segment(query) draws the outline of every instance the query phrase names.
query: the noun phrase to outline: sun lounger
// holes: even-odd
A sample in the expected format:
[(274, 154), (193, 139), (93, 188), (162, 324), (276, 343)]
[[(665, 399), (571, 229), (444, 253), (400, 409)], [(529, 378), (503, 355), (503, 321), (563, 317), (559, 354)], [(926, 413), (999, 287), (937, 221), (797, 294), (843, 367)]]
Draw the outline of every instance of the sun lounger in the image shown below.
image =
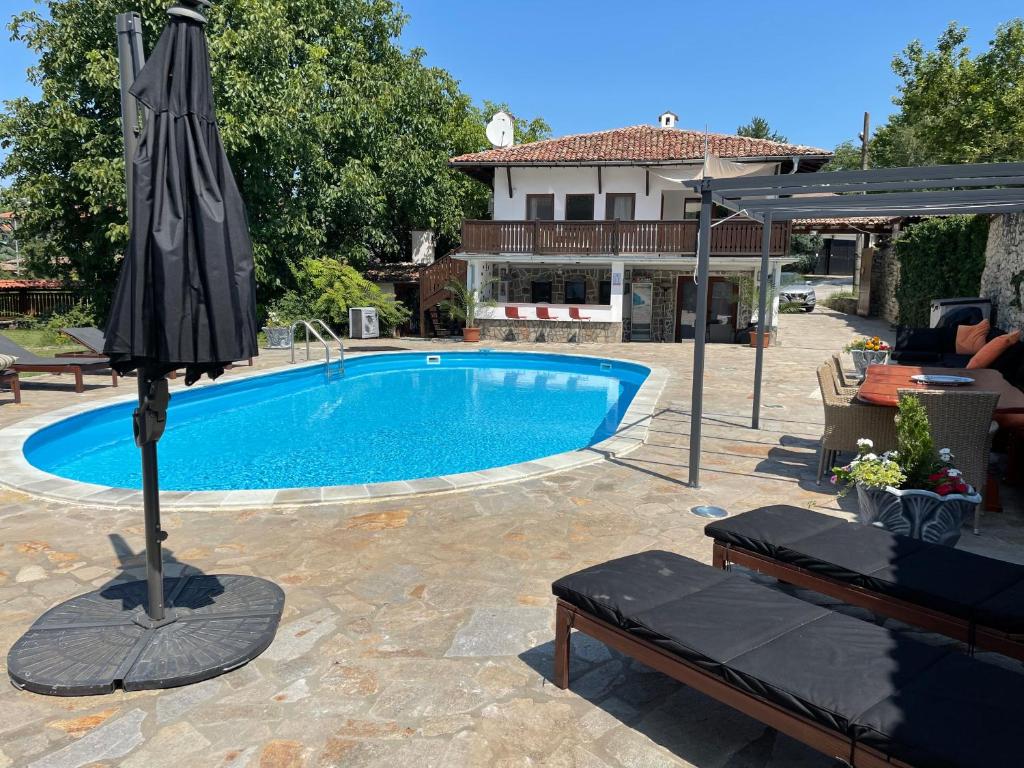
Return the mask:
[(992, 650), (1024, 661), (1024, 566), (894, 534), (877, 527), (862, 525), (797, 507), (782, 505), (761, 508), (706, 525), (705, 533), (713, 539), (713, 563), (720, 568), (735, 563), (775, 577), (781, 581), (809, 589), (931, 631), (955, 638), (973, 648)]
[(23, 348), (0, 333), (0, 354), (12, 355), (18, 359), (10, 368), (18, 372), (71, 373), (75, 379), (75, 390), (78, 394), (84, 391), (83, 374), (111, 370), (113, 386), (117, 387), (117, 373), (111, 369), (109, 359), (89, 357), (41, 357)]
[(0, 369), (0, 385), (5, 385), (10, 388), (13, 398), (15, 404), (21, 404), (21, 395), (19, 375), (17, 371)]
[(61, 328), (60, 332), (65, 335), (91, 352), (93, 357), (98, 356), (104, 356), (103, 351), (105, 343), (105, 337), (104, 333), (101, 329), (94, 327), (77, 327), (73, 328)]
[(1019, 763), (1019, 710), (1024, 690), (1024, 675), (911, 636), (814, 605), (750, 580), (668, 552), (651, 551), (607, 562), (555, 581), (553, 591), (558, 598), (556, 613), (555, 682), (561, 689), (569, 686), (570, 630), (582, 631), (609, 646), (824, 753), (858, 768), (1010, 766)]

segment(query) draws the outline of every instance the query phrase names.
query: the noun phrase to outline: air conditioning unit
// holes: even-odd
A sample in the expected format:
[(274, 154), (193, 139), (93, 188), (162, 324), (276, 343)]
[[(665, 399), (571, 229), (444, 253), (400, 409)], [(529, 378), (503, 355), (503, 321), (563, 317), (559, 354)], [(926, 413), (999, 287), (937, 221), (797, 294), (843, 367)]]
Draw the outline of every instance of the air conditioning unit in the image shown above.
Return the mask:
[(961, 297), (957, 298), (933, 299), (930, 305), (930, 327), (933, 328), (950, 325), (975, 324), (984, 320), (992, 320), (991, 300), (974, 297)]
[(372, 307), (351, 307), (349, 311), (349, 337), (353, 339), (360, 339), (379, 338), (379, 320), (377, 310)]

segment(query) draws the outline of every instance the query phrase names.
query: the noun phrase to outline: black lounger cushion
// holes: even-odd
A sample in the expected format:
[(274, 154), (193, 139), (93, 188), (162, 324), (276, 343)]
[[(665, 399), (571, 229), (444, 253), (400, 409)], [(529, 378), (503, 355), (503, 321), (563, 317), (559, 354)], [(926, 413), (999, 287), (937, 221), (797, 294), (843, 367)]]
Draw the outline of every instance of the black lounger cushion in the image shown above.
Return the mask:
[(902, 536), (877, 527), (845, 522), (838, 518), (795, 507), (780, 505), (758, 509), (708, 524), (704, 531), (718, 542), (734, 545), (804, 569), (814, 573), (940, 611), (968, 621), (974, 620), (1008, 633), (1024, 632), (1024, 566)]
[(948, 647), (927, 645), (865, 622), (833, 612), (755, 583), (743, 576), (718, 570), (681, 556), (662, 551), (651, 551), (614, 560), (556, 580), (552, 590), (558, 597), (744, 689), (845, 734), (857, 714), (898, 692), (900, 686), (949, 652)]
[(616, 559), (557, 580), (552, 591), (565, 601), (658, 646), (752, 694), (920, 768), (976, 768), (1019, 764), (1019, 714), (1024, 695), (1024, 675), (959, 654), (948, 645), (927, 644), (910, 635), (835, 613), (733, 574), (660, 550)]
[(892, 696), (880, 702), (859, 716), (853, 734), (857, 740), (915, 766), (943, 768), (962, 768), (966, 766), (1016, 766), (1024, 764), (1024, 752), (1019, 743), (1021, 728), (1020, 707), (1024, 697), (1024, 674), (955, 653), (948, 655)]

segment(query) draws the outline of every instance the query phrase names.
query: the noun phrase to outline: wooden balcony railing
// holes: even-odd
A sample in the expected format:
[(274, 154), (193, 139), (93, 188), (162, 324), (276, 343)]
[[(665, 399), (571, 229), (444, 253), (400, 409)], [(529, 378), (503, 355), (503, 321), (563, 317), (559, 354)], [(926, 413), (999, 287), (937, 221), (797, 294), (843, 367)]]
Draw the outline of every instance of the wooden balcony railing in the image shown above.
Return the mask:
[[(680, 254), (696, 254), (698, 224), (696, 220), (670, 221), (512, 221), (465, 220), (462, 229), (462, 250), (467, 253), (554, 255)], [(726, 221), (712, 228), (711, 255), (760, 256), (762, 224), (749, 221)], [(791, 226), (787, 223), (777, 223), (772, 225), (771, 255), (784, 255), (788, 252)]]

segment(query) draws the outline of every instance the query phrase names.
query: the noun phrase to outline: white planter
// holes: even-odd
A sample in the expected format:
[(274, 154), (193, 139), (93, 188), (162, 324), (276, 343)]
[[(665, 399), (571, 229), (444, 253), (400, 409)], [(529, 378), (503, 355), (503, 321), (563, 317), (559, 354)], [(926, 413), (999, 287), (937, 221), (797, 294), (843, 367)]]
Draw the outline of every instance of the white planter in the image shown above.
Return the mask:
[(291, 327), (273, 327), (269, 326), (263, 328), (267, 341), (267, 348), (272, 349), (290, 349), (293, 342), (293, 333)]
[(867, 367), (871, 365), (884, 365), (888, 363), (890, 351), (858, 350), (850, 350), (851, 356), (857, 371), (862, 377), (865, 375)]
[(976, 507), (981, 501), (981, 496), (970, 486), (970, 494), (951, 494), (943, 496), (927, 490), (886, 488), (869, 488), (857, 484), (859, 507), (858, 518), (861, 523), (876, 525), (892, 532), (929, 542), (952, 546), (959, 540), (964, 522), (972, 516)]

